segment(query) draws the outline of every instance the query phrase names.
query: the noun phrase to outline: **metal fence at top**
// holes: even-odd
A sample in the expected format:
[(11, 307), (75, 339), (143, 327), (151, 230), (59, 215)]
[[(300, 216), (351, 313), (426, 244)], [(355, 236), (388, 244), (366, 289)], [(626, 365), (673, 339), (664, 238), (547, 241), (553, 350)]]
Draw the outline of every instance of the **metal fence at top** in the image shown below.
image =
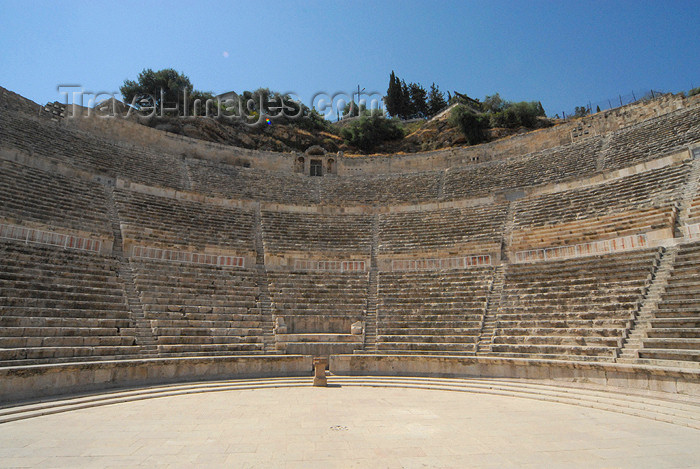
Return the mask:
[[(588, 115), (598, 112), (617, 108), (637, 102), (653, 100), (666, 93), (665, 92), (652, 89), (632, 91), (626, 94), (621, 94), (594, 102), (588, 101), (581, 103), (580, 107), (585, 109)], [(559, 118), (566, 119), (577, 117), (582, 117), (576, 115), (576, 109), (569, 109), (556, 114)]]

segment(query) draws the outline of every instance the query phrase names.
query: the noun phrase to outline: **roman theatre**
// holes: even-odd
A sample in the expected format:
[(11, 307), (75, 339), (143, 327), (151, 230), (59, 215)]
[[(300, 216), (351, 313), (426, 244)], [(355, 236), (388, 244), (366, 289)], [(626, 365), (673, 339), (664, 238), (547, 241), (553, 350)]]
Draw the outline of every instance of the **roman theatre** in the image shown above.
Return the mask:
[(273, 153), (213, 144), (156, 130), (126, 119), (91, 116), (60, 104), (41, 106), (0, 87), (0, 466), (91, 467), (226, 465), (234, 467), (545, 467), (693, 467), (700, 459), (700, 98), (666, 95), (477, 146), (411, 154), (350, 156), (314, 148), (304, 153)]

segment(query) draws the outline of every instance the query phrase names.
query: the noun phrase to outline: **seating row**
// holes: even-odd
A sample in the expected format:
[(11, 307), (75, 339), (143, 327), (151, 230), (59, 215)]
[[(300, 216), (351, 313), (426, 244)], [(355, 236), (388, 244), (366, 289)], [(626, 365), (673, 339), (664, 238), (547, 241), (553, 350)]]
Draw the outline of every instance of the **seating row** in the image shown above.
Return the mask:
[(367, 306), (368, 273), (269, 272), (267, 274), (269, 282), (269, 291), (273, 314), (279, 325), (283, 325), (283, 331), (278, 327), (275, 335), (278, 349), (290, 353), (313, 354), (349, 353), (362, 348), (362, 335), (352, 333), (351, 325), (364, 320)]
[(161, 152), (156, 152), (140, 146), (129, 146), (112, 141), (93, 133), (89, 133), (60, 123), (28, 116), (21, 113), (0, 113), (0, 141), (3, 147), (17, 150), (23, 153), (40, 157), (52, 162), (65, 164), (88, 172), (102, 174), (113, 178), (120, 177), (131, 181), (149, 185), (184, 189), (188, 187), (186, 167), (180, 156)]
[(103, 186), (98, 183), (75, 178), (69, 178), (62, 175), (36, 169), (9, 161), (0, 160), (0, 217), (14, 223), (33, 222), (55, 228), (65, 228), (71, 230), (80, 230), (92, 233), (111, 235), (111, 228), (107, 217), (106, 198)]
[(636, 312), (639, 308), (652, 278), (652, 274), (659, 258), (658, 249), (648, 249), (632, 252), (541, 263), (509, 265), (506, 270), (504, 287), (491, 349), (492, 353), (499, 356), (538, 358), (572, 358), (583, 360), (609, 361), (614, 359), (621, 346), (624, 331), (629, 328)]
[(134, 326), (127, 308), (124, 289), (116, 273), (116, 259), (78, 251), (3, 241), (0, 245), (0, 365), (53, 362), (138, 355)]
[(605, 152), (605, 169), (616, 169), (625, 167), (654, 158), (669, 152), (682, 149), (688, 145), (700, 141), (700, 113), (696, 107), (682, 109), (626, 127), (614, 133)]
[(642, 347), (638, 352), (640, 358), (694, 362), (700, 362), (700, 276), (697, 269), (700, 264), (700, 241), (680, 246), (673, 265), (667, 285), (657, 309), (653, 311), (649, 329), (646, 335), (642, 340)]
[(266, 252), (275, 253), (290, 251), (312, 251), (334, 253), (341, 252), (348, 253), (369, 254), (371, 249), (372, 235), (372, 223), (373, 217), (369, 215), (304, 213), (292, 212), (262, 211), (262, 221), (263, 239)]
[(123, 237), (148, 245), (172, 247), (183, 246), (202, 248), (209, 246), (235, 250), (254, 251), (254, 228), (253, 223), (254, 215), (252, 211), (192, 201), (161, 197), (124, 190), (115, 190), (114, 195), (123, 231)]
[(456, 270), (429, 272), (379, 273), (378, 279), (377, 328), (377, 353), (427, 353), (468, 355), (475, 353), (486, 306), (486, 300), (493, 277), (493, 266)]
[[(492, 204), (483, 206), (462, 208), (453, 208), (424, 211), (400, 212), (389, 214), (380, 214), (379, 219), (379, 252), (385, 254), (444, 249), (466, 244), (486, 246), (497, 245), (499, 249), (503, 234), (507, 210), (507, 204)], [(487, 247), (475, 252), (489, 252)]]
[(131, 261), (134, 272), (134, 283), (139, 293), (145, 319), (149, 320), (159, 356), (173, 356), (263, 353), (263, 320), (260, 304), (260, 292), (256, 271), (234, 270), (212, 266), (154, 261)]

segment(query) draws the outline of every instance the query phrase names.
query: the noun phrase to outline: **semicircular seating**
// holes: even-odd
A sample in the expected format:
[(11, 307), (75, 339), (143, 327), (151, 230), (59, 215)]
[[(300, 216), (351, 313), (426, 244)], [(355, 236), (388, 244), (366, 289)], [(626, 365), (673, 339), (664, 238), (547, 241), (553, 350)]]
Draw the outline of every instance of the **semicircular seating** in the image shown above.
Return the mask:
[(700, 105), (694, 101), (652, 118), (526, 154), (492, 154), (483, 162), (466, 162), (457, 157), (446, 167), (407, 163), (394, 171), (382, 156), (351, 164), (375, 170), (354, 174), (338, 156), (339, 173), (317, 178), (289, 170), (295, 154), (259, 155), (260, 164), (249, 167), (208, 157), (209, 146), (188, 141), (180, 153), (168, 145), (158, 148), (162, 133), (124, 121), (124, 128), (148, 133), (149, 139), (126, 141), (50, 117), (22, 97), (0, 89), (0, 353), (0, 366), (121, 358), (259, 354), (396, 354), (481, 356), (603, 362), (625, 361), (694, 368), (700, 363), (697, 306), (700, 288), (693, 276), (698, 264), (700, 149)]

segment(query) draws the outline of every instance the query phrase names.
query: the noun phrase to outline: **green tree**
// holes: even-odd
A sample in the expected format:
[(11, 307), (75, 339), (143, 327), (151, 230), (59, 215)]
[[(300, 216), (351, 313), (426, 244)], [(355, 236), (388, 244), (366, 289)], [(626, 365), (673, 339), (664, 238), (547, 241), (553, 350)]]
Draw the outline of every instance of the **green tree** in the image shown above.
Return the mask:
[(413, 118), (422, 118), (428, 116), (427, 92), (420, 84), (416, 83), (411, 83), (409, 86), (411, 104), (413, 112), (412, 115)]
[(510, 104), (500, 97), (499, 93), (495, 93), (494, 95), (487, 95), (484, 99), (482, 103), (482, 107), (484, 112), (496, 113), (504, 110)]
[(376, 114), (369, 116), (362, 116), (357, 120), (352, 122), (341, 130), (341, 136), (349, 143), (365, 152), (369, 152), (379, 144), (385, 141), (399, 139), (404, 135), (396, 120), (388, 119)]
[(433, 82), (428, 93), (427, 99), (428, 103), (428, 115), (432, 116), (435, 115), (444, 109), (447, 105), (444, 94), (440, 91), (438, 86)]
[(409, 85), (404, 81), (406, 80), (401, 80), (401, 99), (400, 103), (398, 116), (403, 119), (407, 119), (411, 117), (415, 111), (412, 104), (411, 98), (410, 89)]
[(183, 115), (185, 108), (185, 96), (187, 96), (189, 106), (197, 98), (212, 99), (213, 95), (208, 92), (195, 91), (190, 79), (185, 75), (171, 68), (154, 71), (150, 68), (142, 70), (136, 81), (126, 79), (120, 88), (124, 101), (129, 104), (133, 104), (139, 107), (155, 107), (159, 113), (161, 108), (171, 109), (177, 107), (177, 113)]
[(398, 116), (402, 109), (402, 98), (403, 100), (401, 83), (392, 70), (390, 77), (389, 85), (385, 99), (385, 105), (390, 117)]
[(535, 101), (529, 102), (522, 101), (514, 103), (506, 101), (502, 111), (491, 113), (490, 116), (491, 127), (498, 127), (513, 128), (524, 127), (533, 128), (538, 126), (538, 117), (545, 117), (545, 112), (540, 102)]
[(350, 116), (354, 117), (358, 116), (370, 116), (376, 114), (383, 115), (383, 111), (378, 108), (367, 109), (366, 105), (362, 103), (358, 105), (355, 103), (347, 103), (343, 109), (343, 117)]
[(589, 114), (589, 110), (587, 106), (577, 106), (575, 109), (574, 117), (583, 117)]
[(489, 127), (489, 119), (487, 115), (483, 114), (477, 114), (466, 106), (462, 105), (458, 105), (450, 111), (449, 122), (450, 124), (459, 128), (462, 132), (471, 146), (482, 142), (486, 139), (486, 131)]

